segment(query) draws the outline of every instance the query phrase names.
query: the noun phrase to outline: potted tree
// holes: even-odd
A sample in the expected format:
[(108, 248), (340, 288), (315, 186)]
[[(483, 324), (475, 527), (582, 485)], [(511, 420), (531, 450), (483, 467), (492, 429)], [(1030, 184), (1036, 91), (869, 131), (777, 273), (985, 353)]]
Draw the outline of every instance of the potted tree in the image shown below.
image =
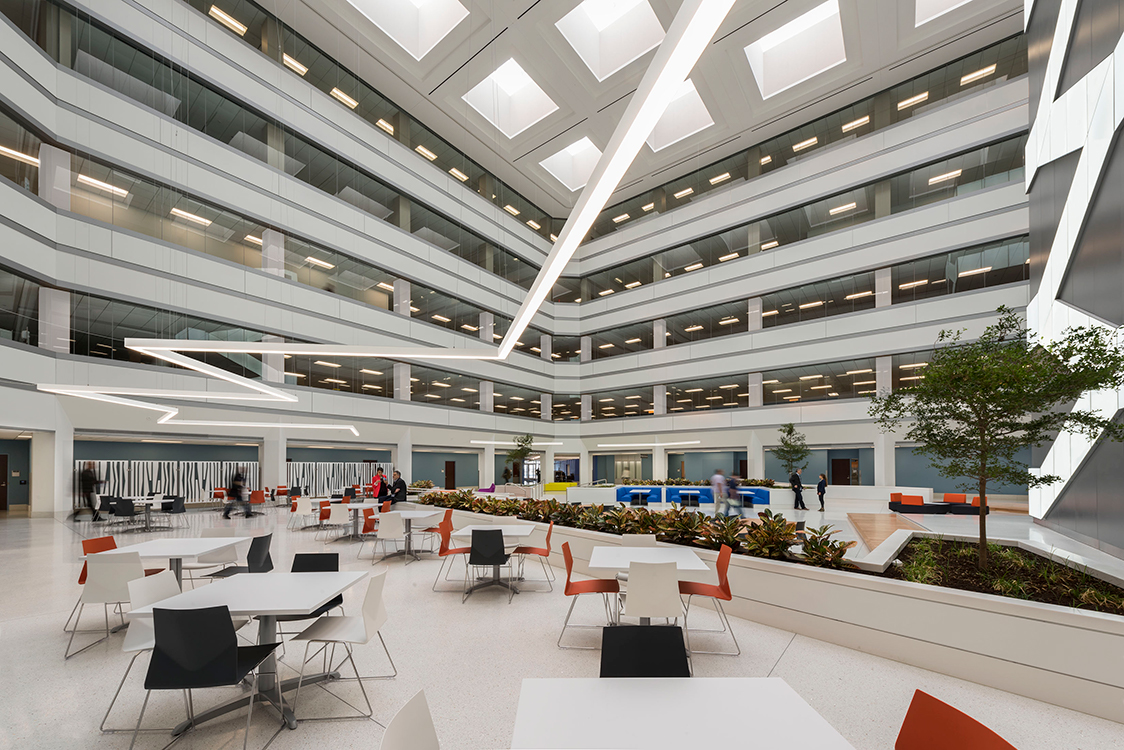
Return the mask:
[[(506, 460), (512, 464), (514, 477), (519, 480), (522, 474), (522, 463), (532, 452), (532, 446), (534, 439), (532, 435), (528, 434), (521, 436), (514, 436), (513, 440), (515, 447), (507, 452), (506, 456)], [(504, 474), (505, 482), (509, 480), (508, 472), (506, 466)]]
[(805, 468), (811, 452), (807, 445), (805, 436), (797, 430), (793, 423), (787, 423), (780, 427), (779, 445), (770, 449), (781, 462), (788, 477), (796, 470)]

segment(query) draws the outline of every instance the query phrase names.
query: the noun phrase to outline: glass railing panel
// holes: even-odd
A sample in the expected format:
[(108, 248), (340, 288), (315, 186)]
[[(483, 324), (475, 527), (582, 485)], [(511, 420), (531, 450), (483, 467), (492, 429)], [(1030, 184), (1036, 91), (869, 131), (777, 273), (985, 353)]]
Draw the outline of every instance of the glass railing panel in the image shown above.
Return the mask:
[(666, 317), (667, 334), (666, 339), (668, 346), (727, 335), (748, 332), (747, 304), (745, 300), (738, 301), (712, 306)]
[(872, 357), (839, 362), (793, 367), (762, 372), (764, 405), (796, 403), (853, 398), (875, 392), (876, 360)]
[(650, 321), (637, 324), (622, 326), (596, 333), (591, 335), (591, 352), (593, 360), (652, 349), (653, 345), (653, 326)]
[(925, 258), (894, 266), (891, 271), (893, 304), (907, 303), (940, 296), (1029, 280), (1029, 236), (1021, 237)]
[(637, 386), (637, 387), (592, 393), (592, 418), (596, 420), (638, 416), (654, 413), (653, 398), (654, 390), (652, 386)]
[(493, 407), (495, 412), (515, 416), (539, 418), (541, 413), (541, 392), (502, 382), (495, 382), (493, 386)]
[(875, 275), (872, 271), (793, 288), (762, 296), (762, 326), (767, 328), (875, 308), (876, 303), (875, 290)]
[[(479, 409), (478, 398), (479, 379), (425, 367), (414, 364), (411, 368), (411, 401), (434, 404), (456, 408)], [(477, 393), (472, 393), (470, 389), (476, 389)]]
[(552, 417), (554, 421), (571, 421), (580, 420), (581, 414), (581, 398), (580, 394), (554, 394), (552, 398)]
[(26, 278), (0, 267), (0, 339), (15, 341), (33, 346), (38, 346), (39, 313), (39, 295), (40, 285), (36, 281)]
[(552, 357), (555, 362), (580, 362), (581, 337), (554, 337), (552, 340)]
[(711, 378), (700, 378), (684, 382), (667, 384), (667, 413), (678, 412), (748, 407), (748, 377), (744, 374)]

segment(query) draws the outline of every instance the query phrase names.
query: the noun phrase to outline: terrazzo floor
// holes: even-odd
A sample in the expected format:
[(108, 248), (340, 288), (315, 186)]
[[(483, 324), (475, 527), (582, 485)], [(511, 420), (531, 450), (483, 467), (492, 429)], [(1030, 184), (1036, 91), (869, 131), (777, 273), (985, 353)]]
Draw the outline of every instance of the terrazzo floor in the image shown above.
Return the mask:
[[(462, 605), (459, 592), (435, 593), (430, 590), (439, 563), (431, 558), (405, 566), (400, 560), (390, 563), (385, 595), (390, 618), (382, 631), (399, 671), (396, 679), (367, 682), (375, 720), (303, 723), (294, 731), (283, 730), (271, 709), (255, 710), (250, 746), (279, 748), (376, 748), (392, 715), (419, 689), (425, 689), (443, 749), (509, 747), (522, 677), (589, 677), (598, 675), (598, 652), (560, 650), (554, 645), (569, 602), (557, 584), (552, 593), (522, 593), (510, 604), (498, 588), (479, 592)], [(0, 519), (0, 708), (0, 747), (59, 748), (126, 748), (131, 738), (128, 734), (99, 734), (98, 725), (130, 658), (121, 652), (122, 633), (65, 662), (63, 656), (67, 638), (61, 627), (79, 594), (80, 539), (104, 534), (102, 525), (10, 517)], [(891, 749), (914, 689), (920, 688), (972, 714), (1022, 750), (1109, 750), (1124, 747), (1123, 725), (732, 617), (742, 657), (696, 656), (697, 676), (782, 677), (858, 750)], [(371, 569), (369, 559), (355, 560), (358, 544), (315, 542), (312, 531), (288, 531), (284, 511), (274, 510), (261, 517), (224, 522), (216, 512), (189, 513), (190, 530), (173, 533), (196, 537), (202, 527), (229, 523), (253, 534), (274, 532), (272, 556), (277, 569), (287, 569), (296, 551), (339, 551), (343, 569)], [(339, 699), (320, 688), (302, 691), (299, 712), (301, 717), (337, 715), (363, 702), (354, 681), (330, 686)], [(241, 748), (244, 711), (189, 732), (176, 748)], [(110, 718), (110, 726), (132, 726), (140, 710), (147, 656), (140, 657)], [(184, 717), (179, 694), (152, 694), (144, 725), (168, 727)], [(753, 723), (773, 718), (755, 715), (753, 706), (733, 705), (715, 694), (710, 720), (742, 722), (750, 748)], [(377, 642), (355, 651), (363, 674), (384, 674), (389, 667)], [(587, 597), (578, 603), (574, 622), (595, 623), (601, 611), (599, 598)], [(196, 691), (196, 711), (239, 693), (238, 688)], [(137, 748), (163, 748), (168, 734), (141, 734)], [(121, 546), (168, 534), (119, 534)], [(611, 706), (559, 706), (559, 711), (612, 710)], [(345, 597), (349, 612), (358, 607), (358, 586)], [(716, 625), (713, 615), (691, 617), (701, 628)], [(573, 639), (594, 641), (596, 631), (573, 631)], [(653, 707), (652, 721), (675, 707)], [(292, 647), (285, 661), (296, 665), (299, 655)], [(706, 635), (692, 639), (696, 647), (707, 648)], [(96, 627), (99, 612), (82, 621)], [(527, 566), (528, 576), (538, 575), (538, 567)], [(254, 638), (252, 625), (242, 632)]]

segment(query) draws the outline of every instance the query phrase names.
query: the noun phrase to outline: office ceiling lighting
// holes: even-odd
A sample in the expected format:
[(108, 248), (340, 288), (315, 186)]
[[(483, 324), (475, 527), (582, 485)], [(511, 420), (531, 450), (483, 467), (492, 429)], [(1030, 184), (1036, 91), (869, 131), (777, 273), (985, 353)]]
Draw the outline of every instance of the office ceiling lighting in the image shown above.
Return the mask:
[(509, 58), (461, 98), (510, 140), (559, 109), (557, 105), (513, 58)]
[(636, 288), (643, 283), (639, 281), (634, 281), (629, 283), (625, 284), (625, 288), (628, 289)]
[(436, 154), (421, 144), (415, 147), (415, 151), (420, 154), (428, 160), (433, 161), (437, 158)]
[(304, 259), (308, 262), (325, 269), (333, 269), (335, 266), (332, 264), (314, 257), (313, 256), (309, 256)]
[[(510, 441), (482, 440), (470, 440), (470, 444), (493, 445), (497, 445), (510, 446), (515, 444)], [(534, 447), (545, 446), (560, 446), (564, 444), (561, 442), (547, 442), (535, 440), (531, 445)]]
[(447, 388), (453, 387), (451, 385), (440, 381), (433, 381), (431, 384), (436, 387)]
[(597, 448), (650, 448), (697, 445), (702, 442), (698, 440), (692, 441), (660, 442), (626, 443), (628, 444), (598, 444)]
[(877, 381), (875, 380), (871, 380), (867, 381), (856, 381), (851, 384), (855, 386), (868, 385), (875, 385)]
[(791, 393), (793, 389), (775, 389), (771, 392), (775, 394), (782, 393)]
[(607, 349), (614, 348), (615, 345), (611, 343), (607, 343), (598, 346), (599, 349)]
[(252, 235), (247, 235), (244, 237), (244, 241), (260, 246), (263, 246), (263, 239)]
[(471, 393), (476, 393), (479, 391), (476, 389), (467, 387), (463, 387), (462, 386), (461, 391)]
[(639, 343), (643, 340), (642, 339), (638, 337), (635, 338), (629, 339), (625, 341), (625, 344), (632, 344)]
[(709, 183), (712, 185), (715, 185), (725, 181), (731, 178), (731, 174), (728, 172), (724, 173), (716, 176), (709, 179)]
[(391, 135), (394, 135), (395, 129), (393, 125), (385, 120), (381, 118), (377, 120), (376, 125), (381, 129)]
[(686, 332), (694, 332), (699, 330), (703, 330), (704, 326), (700, 325), (695, 325), (687, 327), (683, 330)]
[(334, 368), (340, 368), (342, 365), (338, 363), (320, 360), (316, 360), (313, 364)]
[(915, 369), (925, 367), (928, 365), (928, 362), (919, 362), (917, 363), (913, 363), (903, 364), (899, 365), (899, 369)]
[(779, 380), (773, 379), (769, 380), (766, 380), (762, 381), (762, 385), (769, 384), (775, 384), (779, 383)]
[(117, 197), (122, 198), (126, 198), (129, 194), (127, 190), (93, 178), (85, 175), (77, 175), (77, 182), (81, 183), (112, 194)]
[(819, 385), (815, 386), (811, 386), (810, 389), (814, 390), (821, 389), (828, 389), (832, 387), (831, 385)]
[(642, 399), (644, 397), (640, 395), (628, 395), (630, 396), (626, 396), (626, 400)]
[(800, 379), (802, 381), (819, 379), (825, 377), (821, 374), (816, 374), (812, 375), (806, 376), (801, 376)]
[(899, 289), (906, 289), (926, 285), (930, 282), (927, 278), (923, 280), (921, 280), (899, 284)]
[(180, 444), (184, 442), (181, 440), (173, 440), (151, 439), (143, 439), (139, 442), (146, 443), (175, 444)]
[(437, 394), (425, 394), (424, 397), (426, 398), (437, 399), (441, 398), (441, 396)]
[(306, 377), (304, 374), (300, 373), (289, 372), (285, 372), (284, 375), (287, 376), (291, 377), (300, 378)]
[(985, 267), (958, 272), (958, 277), (964, 277), (976, 275), (988, 272), (993, 269), (990, 265)]
[(869, 123), (871, 117), (867, 116), (862, 117), (842, 125), (842, 132), (845, 133), (858, 128)]
[(325, 378), (320, 381), (326, 383), (341, 384), (346, 384), (347, 381), (340, 379), (330, 378)]
[(899, 111), (923, 102), (929, 98), (929, 92), (926, 91), (898, 102), (897, 107)]
[(205, 218), (182, 210), (177, 208), (172, 208), (169, 214), (181, 219), (204, 226), (208, 226), (213, 222), (210, 220)]
[(449, 171), (455, 178), (462, 182), (468, 181), (469, 177), (458, 169), (454, 167), (449, 170)]
[(612, 218), (613, 223), (620, 223), (630, 218), (630, 215), (627, 213), (625, 213)]
[(957, 169), (952, 171), (935, 176), (928, 180), (928, 186), (955, 179), (962, 174), (962, 169)]
[(509, 213), (514, 216), (518, 216), (521, 212), (519, 210), (509, 204), (505, 204), (502, 208)]
[(723, 385), (719, 386), (719, 389), (735, 389), (739, 387), (739, 385), (737, 384), (725, 384), (727, 385)]
[(451, 322), (452, 320), (442, 315), (436, 314), (432, 314), (431, 318), (440, 322), (445, 323)]
[(771, 155), (767, 155), (759, 159), (759, 164), (763, 166), (771, 163), (772, 159)]
[(0, 154), (37, 167), (39, 166), (39, 159), (33, 156), (2, 146), (0, 146)]
[(653, 210), (655, 207), (654, 201), (653, 203), (649, 203), (642, 206), (640, 210), (647, 212)]
[[(558, 238), (555, 234), (552, 233), (549, 235), (552, 242), (556, 242)], [(581, 302), (580, 298), (576, 300), (574, 301), (576, 302)]]
[(807, 309), (816, 307), (824, 305), (824, 301), (816, 301), (803, 304), (799, 305), (799, 309)]
[(699, 269), (704, 267), (703, 263), (699, 262), (699, 263), (692, 264), (684, 268), (684, 271), (688, 272)]
[(533, 220), (526, 220), (526, 224), (532, 228), (532, 229), (537, 231), (541, 229), (541, 225)]
[(763, 251), (775, 248), (780, 244), (777, 240), (772, 240), (762, 244), (760, 249)]
[(701, 388), (690, 388), (692, 389), (687, 389), (683, 392), (688, 393), (692, 393), (701, 392), (705, 389)]
[(860, 292), (845, 296), (844, 300), (852, 300), (871, 296), (875, 293), (870, 290)]
[(462, 324), (460, 327), (471, 332), (476, 332), (480, 329), (476, 326), (473, 326), (469, 324)]
[(719, 257), (719, 262), (724, 262), (730, 260), (735, 259), (739, 257), (739, 253), (735, 252)]
[(992, 64), (990, 65), (961, 77), (960, 84), (962, 86), (989, 76), (995, 72), (996, 68), (996, 64)]
[(794, 144), (792, 148), (794, 152), (799, 152), (815, 145), (818, 143), (818, 137), (814, 136), (810, 138), (795, 144)]
[(762, 317), (766, 317), (776, 315), (779, 313), (779, 310), (772, 310), (770, 311), (766, 311), (762, 313)]
[(457, 0), (408, 0), (404, 2), (386, 2), (382, 0), (347, 0), (351, 4), (417, 61), (421, 61), (426, 55), (469, 15), (469, 11)]
[(857, 206), (857, 202), (850, 202), (850, 203), (839, 206), (829, 209), (829, 215), (833, 215), (832, 216), (855, 209)]
[(347, 106), (351, 109), (355, 109), (358, 105), (358, 101), (345, 93), (337, 87), (335, 87), (329, 92), (332, 96)]
[(716, 395), (714, 396), (710, 396), (706, 397), (706, 400), (719, 400), (724, 398), (724, 397), (720, 395)]
[(209, 8), (209, 15), (240, 36), (244, 35), (249, 28), (221, 9), (214, 5)]
[(672, 194), (674, 198), (679, 199), (686, 197), (690, 195), (694, 192), (693, 188), (689, 187)]
[(923, 379), (926, 377), (922, 375), (913, 375), (915, 376), (901, 377), (898, 379), (901, 381), (913, 381)]
[(873, 370), (869, 368), (865, 369), (850, 371), (846, 371), (845, 375), (854, 375), (871, 373)]
[(586, 0), (554, 24), (600, 83), (659, 45), (664, 37), (664, 30), (647, 0)]
[(606, 296), (614, 293), (616, 291), (612, 289), (607, 289), (599, 292), (598, 291), (598, 296)]
[(391, 284), (384, 282), (379, 282), (376, 286), (387, 291), (393, 292), (395, 288)]
[(360, 373), (372, 375), (380, 376), (384, 374), (382, 371), (378, 371), (369, 369), (360, 369)]
[(721, 320), (720, 320), (718, 324), (724, 326), (733, 324), (739, 322), (739, 317), (731, 317)]
[(303, 77), (307, 73), (308, 68), (293, 57), (286, 53), (283, 53), (283, 63), (299, 75)]

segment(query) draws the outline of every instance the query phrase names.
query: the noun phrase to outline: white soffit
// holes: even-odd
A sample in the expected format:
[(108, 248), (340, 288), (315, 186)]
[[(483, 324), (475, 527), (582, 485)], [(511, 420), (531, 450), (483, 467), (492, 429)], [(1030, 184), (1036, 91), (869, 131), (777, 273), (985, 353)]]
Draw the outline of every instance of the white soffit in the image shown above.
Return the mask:
[(763, 99), (767, 99), (814, 77), (846, 61), (846, 54), (838, 0), (829, 0), (747, 46), (745, 52)]
[(583, 138), (540, 162), (541, 166), (570, 191), (577, 191), (586, 185), (602, 153), (587, 136)]
[(555, 24), (567, 41), (600, 83), (659, 45), (666, 33), (647, 0), (585, 0)]
[(461, 98), (508, 138), (513, 138), (557, 110), (558, 106), (512, 57), (495, 70)]
[(915, 0), (915, 28), (935, 19), (972, 1), (970, 0)]
[(419, 61), (455, 28), (465, 18), (469, 15), (469, 11), (457, 0), (347, 0), (351, 4), (412, 56)]
[(646, 141), (653, 152), (658, 152), (695, 134), (713, 125), (714, 121), (690, 78), (683, 82), (679, 91), (671, 100)]

